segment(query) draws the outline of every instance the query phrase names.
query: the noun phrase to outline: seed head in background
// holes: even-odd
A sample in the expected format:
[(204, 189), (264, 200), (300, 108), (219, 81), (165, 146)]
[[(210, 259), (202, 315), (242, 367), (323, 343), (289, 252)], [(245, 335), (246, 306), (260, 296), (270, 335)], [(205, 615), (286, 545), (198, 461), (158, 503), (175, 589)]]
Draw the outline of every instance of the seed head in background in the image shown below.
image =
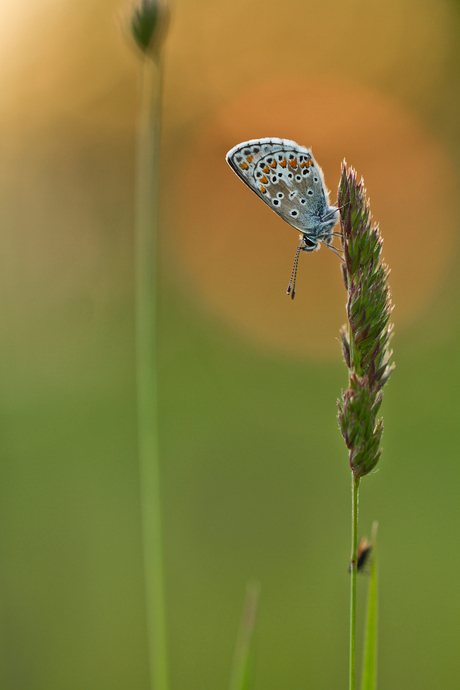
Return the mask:
[(137, 46), (143, 53), (156, 59), (161, 48), (168, 29), (170, 16), (169, 7), (165, 0), (140, 0), (140, 2), (133, 4), (130, 10), (130, 27), (132, 36)]

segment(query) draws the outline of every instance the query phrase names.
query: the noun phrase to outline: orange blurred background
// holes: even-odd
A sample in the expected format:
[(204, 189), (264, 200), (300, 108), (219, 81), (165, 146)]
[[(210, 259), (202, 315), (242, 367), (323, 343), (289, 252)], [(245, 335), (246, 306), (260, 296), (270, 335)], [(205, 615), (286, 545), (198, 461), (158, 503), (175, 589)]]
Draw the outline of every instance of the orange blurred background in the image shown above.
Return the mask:
[[(175, 0), (165, 51), (160, 252), (159, 375), (166, 584), (172, 690), (226, 687), (246, 582), (253, 577), (261, 581), (255, 688), (338, 687), (346, 681), (348, 655), (349, 468), (336, 420), (336, 400), (347, 380), (338, 342), (346, 298), (338, 258), (326, 250), (301, 256), (295, 302), (285, 296), (298, 236), (240, 182), (225, 162), (225, 152), (241, 141), (268, 136), (288, 138), (313, 149), (334, 202), (343, 158), (363, 176), (383, 239), (394, 303), (396, 371), (385, 394), (383, 455), (377, 471), (362, 481), (360, 511), (361, 532), (369, 534), (373, 519), (380, 523), (380, 630), (379, 685), (391, 688), (456, 688), (459, 684), (458, 519), (459, 380), (458, 169), (460, 159), (459, 6), (455, 0), (306, 2)], [(0, 505), (2, 687), (34, 690), (148, 688), (147, 654), (141, 544), (134, 371), (134, 189), (136, 109), (140, 61), (126, 34), (127, 5), (112, 1), (36, 0), (30, 4), (0, 2), (1, 178), (0, 226), (2, 475)], [(359, 616), (363, 614), (366, 579), (359, 582)]]

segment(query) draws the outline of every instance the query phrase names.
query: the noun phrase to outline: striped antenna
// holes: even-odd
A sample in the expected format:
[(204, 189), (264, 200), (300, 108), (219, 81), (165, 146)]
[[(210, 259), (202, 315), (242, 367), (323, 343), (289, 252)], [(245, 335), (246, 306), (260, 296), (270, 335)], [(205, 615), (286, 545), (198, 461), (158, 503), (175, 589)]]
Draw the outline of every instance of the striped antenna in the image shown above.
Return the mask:
[(295, 287), (297, 272), (300, 251), (302, 247), (303, 243), (303, 237), (302, 241), (296, 251), (295, 257), (290, 280), (289, 285), (287, 289), (287, 293), (286, 294), (291, 296), (291, 299), (294, 299), (295, 293)]

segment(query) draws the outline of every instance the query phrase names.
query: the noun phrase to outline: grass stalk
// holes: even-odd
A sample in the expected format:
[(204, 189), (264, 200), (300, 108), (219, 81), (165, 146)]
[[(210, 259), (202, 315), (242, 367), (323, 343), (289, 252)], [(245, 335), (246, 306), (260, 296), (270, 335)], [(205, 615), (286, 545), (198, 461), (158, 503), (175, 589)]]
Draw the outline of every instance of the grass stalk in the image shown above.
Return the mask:
[(138, 434), (144, 568), (150, 683), (152, 690), (168, 690), (168, 673), (163, 564), (161, 494), (160, 485), (160, 465), (158, 429), (157, 369), (157, 239), (158, 231), (160, 126), (162, 83), (162, 60), (143, 57), (141, 65), (136, 161), (136, 220), (135, 225), (136, 299), (136, 363)]
[(352, 535), (350, 617), (350, 653), (349, 690), (355, 690), (356, 678), (356, 580), (358, 564), (357, 547), (358, 497), (360, 479), (374, 469), (381, 455), (380, 443), (383, 431), (383, 420), (378, 418), (384, 388), (394, 369), (394, 364), (390, 363), (392, 353), (389, 347), (392, 330), (390, 322), (392, 307), (388, 282), (389, 269), (381, 260), (382, 239), (377, 225), (373, 221), (363, 181), (358, 182), (356, 172), (347, 166), (344, 160), (339, 188), (338, 202), (341, 212), (342, 245), (344, 254), (342, 271), (347, 294), (347, 323), (341, 328), (342, 351), (349, 373), (349, 385), (338, 402), (339, 413), (338, 418), (340, 428), (349, 452), (349, 462), (352, 473)]
[(358, 519), (358, 510), (359, 488), (360, 479), (355, 477), (352, 472), (352, 547), (350, 573), (351, 573), (350, 582), (350, 633), (349, 666), (349, 690), (355, 690), (356, 680), (356, 593), (357, 571), (357, 553), (358, 541), (357, 537)]

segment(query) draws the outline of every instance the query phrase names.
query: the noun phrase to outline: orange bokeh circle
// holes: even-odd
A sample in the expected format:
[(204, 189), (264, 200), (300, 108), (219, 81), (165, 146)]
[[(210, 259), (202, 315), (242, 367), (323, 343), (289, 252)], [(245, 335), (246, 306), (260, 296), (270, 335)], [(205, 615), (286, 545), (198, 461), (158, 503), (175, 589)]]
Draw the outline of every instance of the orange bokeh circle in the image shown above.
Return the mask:
[(379, 223), (384, 240), (383, 257), (391, 269), (390, 284), (395, 305), (394, 319), (397, 325), (416, 317), (431, 299), (450, 260), (456, 210), (450, 200), (453, 183), (448, 160), (439, 143), (427, 133), (415, 117), (394, 100), (358, 85), (323, 81), (317, 83), (289, 82), (262, 84), (239, 95), (225, 106), (204, 129), (188, 156), (183, 154), (180, 183), (182, 203), (175, 216), (177, 248), (192, 281), (206, 304), (251, 339), (270, 347), (308, 356), (341, 356), (337, 340), (338, 329), (345, 320), (345, 295), (338, 258), (324, 247), (315, 254), (301, 254), (296, 297), (292, 303), (285, 294), (299, 233), (282, 221), (237, 178), (224, 161), (227, 150), (241, 141), (269, 136), (292, 139), (311, 148), (323, 171), (334, 203), (343, 157), (364, 177), (374, 218)]

